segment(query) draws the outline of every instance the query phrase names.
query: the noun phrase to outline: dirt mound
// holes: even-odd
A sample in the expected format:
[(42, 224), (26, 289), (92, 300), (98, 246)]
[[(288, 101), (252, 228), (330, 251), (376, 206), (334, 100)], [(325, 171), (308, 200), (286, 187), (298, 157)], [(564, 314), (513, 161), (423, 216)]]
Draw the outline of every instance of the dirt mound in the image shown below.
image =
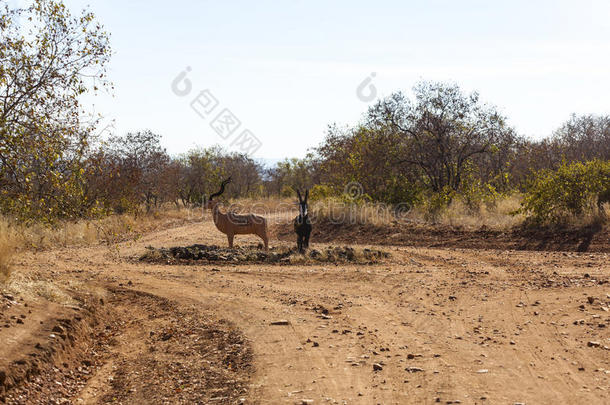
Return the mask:
[[(79, 296), (80, 306), (64, 306), (49, 302), (27, 302), (23, 298), (9, 294), (2, 294), (2, 316), (4, 324), (0, 340), (6, 342), (0, 350), (0, 402), (9, 404), (16, 403), (36, 403), (36, 398), (59, 399), (75, 393), (84, 386), (85, 378), (74, 378), (68, 384), (64, 378), (69, 369), (80, 369), (78, 375), (84, 376), (93, 370), (98, 346), (92, 342), (90, 337), (102, 314), (102, 309)], [(43, 385), (52, 388), (44, 390)]]
[[(598, 224), (581, 227), (517, 227), (506, 231), (492, 230), (484, 227), (474, 230), (442, 225), (399, 223), (381, 226), (369, 224), (334, 224), (320, 219), (313, 227), (312, 236), (313, 243), (346, 242), (364, 244), (391, 245), (402, 245), (422, 247), (447, 247), (512, 250), (561, 251), (594, 252), (610, 253), (610, 228)], [(293, 241), (294, 235), (291, 222), (279, 225), (276, 231), (280, 240)]]
[(254, 246), (230, 248), (224, 248), (214, 245), (203, 245), (197, 244), (185, 247), (159, 248), (147, 247), (147, 251), (138, 260), (150, 263), (177, 264), (193, 264), (204, 263), (251, 264), (255, 263), (278, 264), (289, 264), (344, 263), (372, 264), (390, 256), (390, 254), (381, 250), (353, 248), (348, 246), (338, 247), (328, 247), (324, 249), (310, 249), (304, 254), (300, 254), (294, 248), (278, 247), (271, 248), (268, 253)]

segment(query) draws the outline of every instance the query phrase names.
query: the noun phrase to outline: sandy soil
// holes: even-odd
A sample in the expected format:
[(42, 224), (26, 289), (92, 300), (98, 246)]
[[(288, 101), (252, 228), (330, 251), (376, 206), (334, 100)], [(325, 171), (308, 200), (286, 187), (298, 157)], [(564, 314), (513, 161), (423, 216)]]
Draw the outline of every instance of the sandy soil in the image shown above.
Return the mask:
[[(609, 253), (581, 253), (451, 248), (420, 248), (385, 244), (379, 248), (391, 253), (391, 258), (375, 265), (162, 265), (139, 262), (136, 258), (148, 247), (186, 246), (196, 243), (225, 245), (227, 240), (207, 221), (156, 231), (135, 242), (122, 243), (117, 251), (103, 246), (61, 249), (23, 255), (15, 271), (43, 274), (85, 296), (78, 304), (92, 313), (89, 324), (73, 329), (74, 342), (83, 346), (48, 369), (44, 366), (4, 394), (8, 403), (205, 403), (426, 404), (431, 403), (494, 404), (610, 404), (610, 266)], [(26, 307), (14, 296), (11, 305), (3, 310), (2, 321), (10, 326), (0, 329), (0, 370), (9, 376), (17, 361), (35, 350), (35, 344), (48, 342), (51, 331), (65, 312), (83, 313), (57, 304), (45, 308), (40, 302)], [(258, 243), (256, 238), (237, 237), (236, 244)], [(10, 316), (28, 314), (19, 325)], [(272, 246), (289, 242), (272, 240)], [(83, 292), (94, 288), (98, 295)]]

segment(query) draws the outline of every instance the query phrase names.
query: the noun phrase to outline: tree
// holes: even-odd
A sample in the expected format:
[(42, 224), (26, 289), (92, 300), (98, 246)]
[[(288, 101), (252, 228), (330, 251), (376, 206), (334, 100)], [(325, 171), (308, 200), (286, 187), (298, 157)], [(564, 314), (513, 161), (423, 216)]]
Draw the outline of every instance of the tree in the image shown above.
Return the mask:
[(552, 139), (563, 158), (569, 161), (588, 161), (596, 159), (610, 160), (610, 116), (604, 116), (588, 115), (580, 116), (572, 115), (559, 129), (554, 132)]
[(290, 197), (294, 197), (296, 190), (304, 190), (313, 186), (314, 182), (314, 174), (313, 157), (310, 155), (303, 159), (293, 158), (287, 158), (277, 163), (275, 167), (267, 170), (267, 184), (277, 195), (281, 195), (283, 190), (292, 190)]
[(441, 83), (421, 82), (414, 87), (415, 98), (413, 102), (399, 91), (380, 101), (368, 111), (367, 125), (380, 133), (385, 133), (395, 141), (399, 156), (393, 164), (403, 166), (415, 166), (422, 172), (429, 188), (436, 193), (448, 189), (457, 191), (468, 163), (477, 156), (496, 153), (500, 146), (505, 146), (513, 135), (513, 129), (507, 126), (505, 118), (493, 107), (480, 103), (478, 93), (464, 94), (458, 86)]
[(216, 148), (209, 148), (205, 149), (194, 149), (189, 151), (178, 159), (180, 166), (180, 172), (179, 195), (183, 205), (200, 205), (202, 204), (206, 194), (209, 194), (211, 189), (219, 183), (221, 175), (221, 171), (219, 165), (219, 158), (221, 151)]
[(230, 176), (233, 178), (230, 186), (225, 194), (228, 198), (247, 197), (259, 192), (259, 187), (261, 184), (261, 174), (264, 168), (247, 155), (238, 153), (231, 153), (229, 154), (221, 154), (218, 158), (218, 163), (223, 177)]
[(107, 85), (105, 71), (110, 55), (109, 38), (91, 12), (85, 11), (73, 17), (60, 0), (34, 0), (31, 6), (24, 9), (11, 9), (5, 3), (0, 12), (0, 211), (28, 220), (37, 218), (51, 221), (55, 218), (83, 215), (83, 207), (92, 207), (84, 201), (80, 164), (83, 156), (86, 152), (91, 131), (91, 123), (83, 123), (79, 96)]
[(124, 179), (124, 186), (126, 192), (134, 196), (137, 202), (144, 201), (146, 208), (149, 212), (153, 206), (157, 206), (163, 199), (162, 193), (166, 187), (165, 179), (170, 163), (170, 157), (160, 143), (161, 136), (148, 130), (129, 133), (124, 136), (114, 136), (109, 139), (109, 152), (118, 161), (119, 169), (118, 175)]

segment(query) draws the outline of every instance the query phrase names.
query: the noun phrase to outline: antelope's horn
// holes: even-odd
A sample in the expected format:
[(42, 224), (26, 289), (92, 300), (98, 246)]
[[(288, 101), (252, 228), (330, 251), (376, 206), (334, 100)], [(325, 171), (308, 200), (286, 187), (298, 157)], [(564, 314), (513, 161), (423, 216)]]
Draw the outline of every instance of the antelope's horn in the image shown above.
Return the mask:
[(231, 182), (231, 176), (225, 180), (221, 183), (220, 190), (216, 193), (210, 195), (210, 201), (215, 197), (216, 197), (224, 193), (226, 185)]

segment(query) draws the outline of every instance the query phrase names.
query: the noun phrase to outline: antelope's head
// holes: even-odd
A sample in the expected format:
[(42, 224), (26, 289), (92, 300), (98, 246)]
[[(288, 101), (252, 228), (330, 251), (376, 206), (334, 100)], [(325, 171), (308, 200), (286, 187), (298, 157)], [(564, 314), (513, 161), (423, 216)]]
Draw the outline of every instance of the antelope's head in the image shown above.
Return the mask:
[(224, 180), (221, 184), (220, 189), (219, 191), (215, 193), (210, 195), (208, 200), (206, 203), (206, 208), (210, 209), (214, 209), (218, 202), (217, 200), (214, 200), (214, 198), (219, 196), (224, 193), (226, 185), (230, 183), (231, 181), (231, 176)]
[(308, 215), (308, 207), (307, 203), (308, 197), (308, 190), (305, 191), (305, 195), (304, 200), (301, 196), (301, 194), (299, 190), (297, 190), (297, 195), (299, 199), (299, 214), (302, 218)]

